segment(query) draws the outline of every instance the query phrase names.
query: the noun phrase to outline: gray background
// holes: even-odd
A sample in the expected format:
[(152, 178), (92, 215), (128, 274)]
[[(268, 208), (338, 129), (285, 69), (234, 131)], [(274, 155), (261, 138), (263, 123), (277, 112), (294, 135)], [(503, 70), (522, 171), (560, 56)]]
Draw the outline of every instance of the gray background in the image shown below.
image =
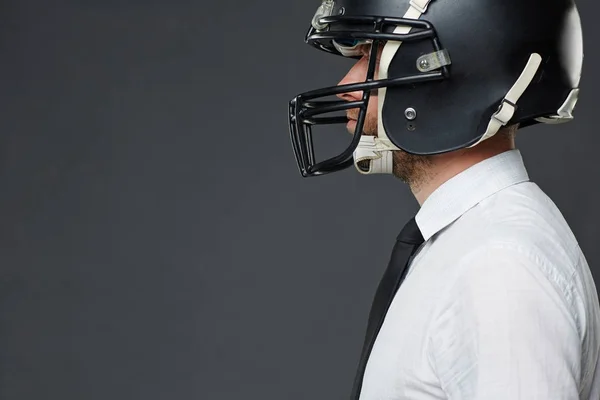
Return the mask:
[[(0, 140), (0, 399), (344, 399), (350, 393), (370, 302), (399, 229), (419, 208), (406, 186), (390, 176), (363, 177), (351, 170), (316, 179), (302, 179), (297, 171), (287, 131), (287, 101), (301, 91), (338, 83), (351, 63), (304, 46), (303, 37), (319, 1), (76, 1), (4, 0), (0, 6), (1, 133)], [(597, 105), (599, 58), (593, 38), (599, 34), (596, 2), (579, 2), (585, 32), (586, 58), (576, 121), (564, 126), (527, 128), (516, 139), (532, 178), (553, 198), (569, 221), (596, 276), (600, 273), (598, 160)]]

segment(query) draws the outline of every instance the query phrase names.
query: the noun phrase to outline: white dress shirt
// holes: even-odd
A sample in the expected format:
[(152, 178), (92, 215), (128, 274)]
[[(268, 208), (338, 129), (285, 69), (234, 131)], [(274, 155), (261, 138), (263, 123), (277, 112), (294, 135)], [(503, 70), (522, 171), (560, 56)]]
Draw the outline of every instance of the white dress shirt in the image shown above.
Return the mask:
[(464, 400), (600, 400), (600, 310), (597, 291), (589, 267), (576, 239), (558, 208), (536, 184), (530, 181), (519, 150), (511, 150), (474, 165), (440, 186), (423, 204), (416, 217), (416, 221), (425, 239), (390, 307), (367, 363), (360, 400), (426, 400), (441, 399)]

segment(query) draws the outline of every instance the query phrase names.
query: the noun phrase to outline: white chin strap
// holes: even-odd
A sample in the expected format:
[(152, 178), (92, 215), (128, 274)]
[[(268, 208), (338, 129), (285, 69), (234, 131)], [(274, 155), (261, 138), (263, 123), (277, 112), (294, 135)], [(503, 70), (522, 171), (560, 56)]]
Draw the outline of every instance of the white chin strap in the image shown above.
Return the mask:
[(363, 135), (361, 137), (359, 145), (354, 153), (354, 160), (355, 166), (359, 172), (364, 174), (383, 173), (391, 174), (393, 171), (393, 155), (392, 151), (398, 149), (387, 139), (383, 139), (372, 136)]

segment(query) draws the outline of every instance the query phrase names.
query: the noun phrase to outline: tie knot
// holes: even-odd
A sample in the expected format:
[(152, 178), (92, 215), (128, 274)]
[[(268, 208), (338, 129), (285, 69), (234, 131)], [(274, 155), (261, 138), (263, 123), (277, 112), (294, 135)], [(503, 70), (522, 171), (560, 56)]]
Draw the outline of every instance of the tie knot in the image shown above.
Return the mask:
[(409, 244), (418, 245), (422, 244), (424, 241), (422, 234), (416, 222), (415, 217), (412, 217), (406, 224), (398, 236), (397, 241)]

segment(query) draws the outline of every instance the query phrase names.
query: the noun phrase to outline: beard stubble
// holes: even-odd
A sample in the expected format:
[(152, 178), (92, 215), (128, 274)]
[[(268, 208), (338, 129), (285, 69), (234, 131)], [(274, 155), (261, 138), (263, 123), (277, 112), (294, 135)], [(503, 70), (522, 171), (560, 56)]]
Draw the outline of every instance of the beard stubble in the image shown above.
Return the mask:
[[(431, 156), (424, 156), (411, 154), (401, 150), (393, 151), (393, 175), (414, 189), (427, 181), (428, 175), (428, 171), (433, 164), (433, 160)], [(377, 111), (373, 112), (368, 112), (366, 116), (363, 128), (363, 135), (376, 136), (378, 130), (377, 121)], [(358, 120), (358, 110), (349, 110), (347, 113), (349, 119)]]

